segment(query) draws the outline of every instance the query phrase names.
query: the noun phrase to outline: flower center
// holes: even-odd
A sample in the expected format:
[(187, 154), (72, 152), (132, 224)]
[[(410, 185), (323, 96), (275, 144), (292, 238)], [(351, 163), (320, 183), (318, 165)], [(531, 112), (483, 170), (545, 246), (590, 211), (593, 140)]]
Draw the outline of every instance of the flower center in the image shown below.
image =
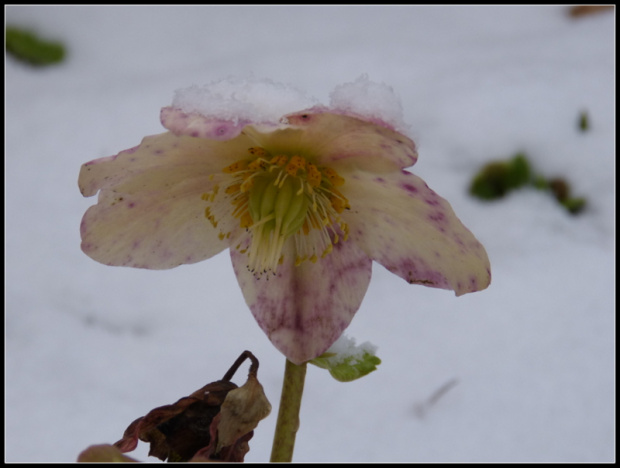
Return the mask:
[[(217, 186), (203, 197), (209, 204), (205, 213), (215, 228), (226, 214), (230, 215), (230, 204), (233, 218), (238, 220), (240, 226), (249, 230), (251, 234), (251, 241), (248, 251), (249, 261), (248, 268), (257, 275), (270, 271), (275, 273), (277, 265), (283, 261), (282, 251), (285, 243), (290, 237), (294, 237), (297, 254), (295, 261), (297, 265), (306, 260), (314, 262), (330, 253), (334, 244), (347, 237), (348, 228), (339, 215), (350, 206), (348, 201), (337, 188), (344, 184), (344, 180), (332, 168), (316, 166), (300, 155), (270, 155), (262, 147), (249, 148), (252, 158), (240, 160), (223, 169), (223, 173), (232, 175), (223, 191)], [(224, 229), (220, 231), (220, 238), (229, 238), (232, 231)], [(221, 196), (229, 203), (219, 203)]]

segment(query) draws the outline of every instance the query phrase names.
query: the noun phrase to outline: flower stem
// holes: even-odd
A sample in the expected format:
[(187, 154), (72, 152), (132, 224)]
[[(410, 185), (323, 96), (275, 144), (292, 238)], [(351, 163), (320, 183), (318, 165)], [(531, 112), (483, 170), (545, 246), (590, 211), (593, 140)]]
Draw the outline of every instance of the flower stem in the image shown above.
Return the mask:
[(299, 365), (294, 364), (287, 359), (285, 369), (283, 385), (278, 416), (271, 456), (271, 462), (291, 462), (292, 459), (296, 435), (299, 426), (299, 414), (306, 372), (306, 363)]

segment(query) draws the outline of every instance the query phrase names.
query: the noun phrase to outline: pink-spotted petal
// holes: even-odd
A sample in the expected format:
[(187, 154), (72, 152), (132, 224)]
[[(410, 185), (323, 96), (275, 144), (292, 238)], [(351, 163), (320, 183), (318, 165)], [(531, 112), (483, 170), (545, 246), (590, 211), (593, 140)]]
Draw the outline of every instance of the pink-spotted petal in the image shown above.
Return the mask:
[(242, 129), (249, 121), (242, 120), (235, 122), (220, 119), (210, 118), (197, 113), (188, 113), (184, 112), (180, 109), (172, 107), (164, 107), (160, 113), (160, 119), (163, 126), (175, 134), (180, 135), (217, 140), (228, 140), (236, 137), (240, 134)]
[(303, 129), (304, 133), (302, 145), (314, 148), (318, 159), (318, 163), (328, 165), (347, 165), (373, 172), (385, 172), (412, 166), (417, 161), (417, 152), (414, 142), (404, 135), (379, 124), (353, 117), (339, 114), (309, 110), (309, 111), (287, 115), (286, 119), (289, 125)]
[(188, 178), (218, 173), (228, 165), (247, 155), (247, 150), (252, 144), (244, 135), (228, 141), (220, 141), (180, 136), (169, 132), (161, 134), (145, 137), (140, 145), (110, 157), (101, 158), (84, 164), (81, 168), (78, 183), (83, 196), (91, 196), (101, 189), (112, 189), (119, 192), (130, 193), (153, 190), (162, 190)]
[(359, 171), (348, 175), (342, 190), (351, 203), (351, 210), (342, 214), (350, 228), (349, 239), (362, 247), (371, 258), (410, 283), (422, 284), (427, 286), (455, 290), (456, 296), (484, 289), (490, 284), (490, 265), (485, 249), (456, 216), (448, 202), (431, 190), (421, 178), (404, 171), (391, 174), (376, 175)]
[(355, 244), (348, 242), (336, 244), (332, 253), (314, 263), (307, 261), (295, 266), (293, 260), (295, 256), (293, 241), (289, 241), (286, 246), (283, 263), (279, 265), (275, 276), (254, 277), (247, 269), (247, 256), (231, 248), (231, 255), (236, 275), (246, 301), (259, 325), (274, 345), (292, 362), (300, 364), (319, 356), (335, 342), (350, 323), (360, 305), (370, 282), (372, 261)]
[(83, 218), (81, 225), (82, 249), (88, 256), (101, 263), (109, 265), (153, 269), (163, 269), (172, 268), (182, 264), (190, 264), (209, 258), (228, 247), (227, 243), (219, 239), (218, 233), (205, 217), (205, 202), (200, 196), (209, 189), (214, 182), (207, 177), (195, 177), (157, 191), (135, 191), (131, 193), (118, 192), (107, 189), (102, 190), (97, 204), (89, 208)]

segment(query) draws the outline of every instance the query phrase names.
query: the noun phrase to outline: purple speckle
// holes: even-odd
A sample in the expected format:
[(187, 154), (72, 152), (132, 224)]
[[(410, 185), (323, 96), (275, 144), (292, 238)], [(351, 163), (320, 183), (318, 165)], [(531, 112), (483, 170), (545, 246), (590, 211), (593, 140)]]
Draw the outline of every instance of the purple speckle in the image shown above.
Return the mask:
[(440, 211), (431, 211), (427, 216), (428, 220), (432, 222), (436, 229), (443, 233), (447, 232), (446, 231), (447, 221), (446, 217), (444, 213)]
[(448, 282), (444, 275), (430, 267), (424, 260), (420, 259), (405, 258), (398, 264), (387, 266), (388, 270), (401, 277), (411, 284), (419, 284), (432, 287), (443, 288), (449, 288)]
[(413, 194), (418, 193), (418, 188), (411, 184), (407, 183), (404, 183), (400, 186), (404, 189)]
[(461, 247), (461, 251), (465, 252), (467, 249), (466, 245), (463, 241), (461, 237), (457, 234), (456, 233), (453, 237), (454, 242), (460, 246)]
[(441, 223), (445, 222), (445, 215), (443, 212), (437, 211), (433, 211), (429, 213), (428, 218), (428, 219), (437, 223)]
[(236, 123), (231, 121), (224, 121), (213, 116), (207, 116), (194, 112), (190, 113), (186, 113), (177, 108), (168, 107), (161, 110), (161, 120), (164, 127), (171, 131), (176, 135), (185, 135), (197, 138), (206, 138), (220, 140), (225, 140), (233, 138), (237, 136), (248, 122), (244, 121), (240, 121)]
[(424, 200), (428, 205), (433, 206), (438, 206), (441, 204), (439, 200), (436, 198), (425, 198), (425, 200)]

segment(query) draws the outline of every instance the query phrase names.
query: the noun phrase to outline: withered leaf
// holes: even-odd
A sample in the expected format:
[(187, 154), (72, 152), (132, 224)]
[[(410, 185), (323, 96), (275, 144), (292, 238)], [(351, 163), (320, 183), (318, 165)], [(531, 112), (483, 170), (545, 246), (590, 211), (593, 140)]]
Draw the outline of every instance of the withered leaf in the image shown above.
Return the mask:
[(271, 410), (271, 406), (264, 393), (262, 385), (258, 381), (255, 375), (250, 375), (246, 383), (241, 387), (231, 390), (227, 395), (221, 407), (221, 420), (218, 427), (218, 437), (217, 448), (218, 452), (222, 447), (232, 446), (237, 439), (250, 432), (257, 426), (260, 421), (270, 414)]
[[(149, 455), (170, 462), (203, 461), (224, 461), (241, 462), (249, 449), (248, 443), (258, 422), (269, 414), (271, 408), (256, 377), (258, 362), (249, 351), (245, 351), (221, 380), (213, 382), (170, 405), (166, 405), (153, 409), (146, 415), (133, 421), (126, 430), (122, 439), (113, 445), (124, 453), (134, 450), (140, 440), (150, 444)], [(239, 366), (247, 357), (252, 361), (247, 384), (240, 388), (230, 380)], [(233, 391), (234, 398), (227, 403), (227, 396)], [(223, 432), (217, 430), (220, 426), (224, 428)]]

